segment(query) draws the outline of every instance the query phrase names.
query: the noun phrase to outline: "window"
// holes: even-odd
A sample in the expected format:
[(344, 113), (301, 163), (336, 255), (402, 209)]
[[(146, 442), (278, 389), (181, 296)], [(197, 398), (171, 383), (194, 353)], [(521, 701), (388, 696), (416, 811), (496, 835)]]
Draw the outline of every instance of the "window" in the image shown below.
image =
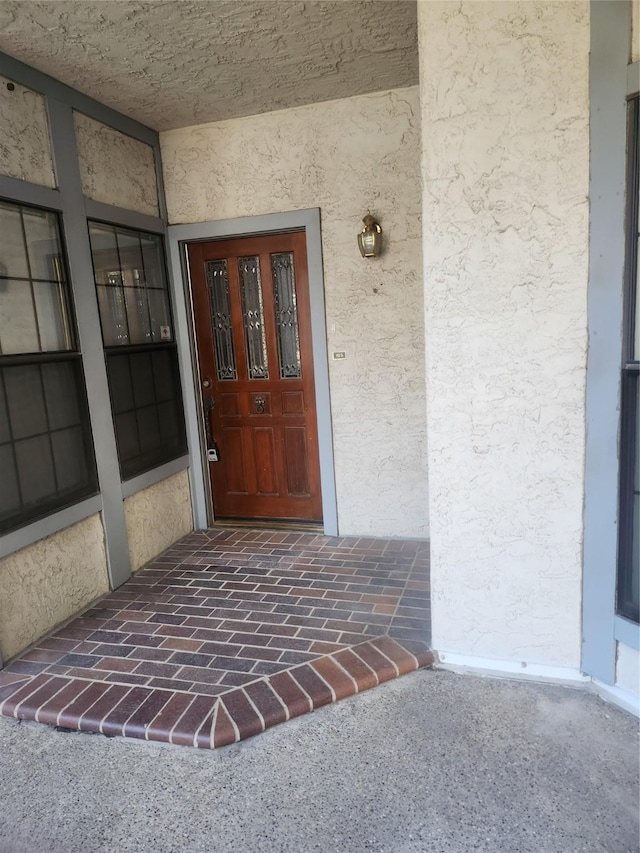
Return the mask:
[(0, 201), (0, 473), (0, 531), (6, 532), (97, 493), (97, 481), (81, 361), (76, 345), (64, 256), (57, 213)]
[(164, 262), (162, 237), (91, 221), (89, 227), (94, 269), (121, 474), (123, 479), (128, 479), (187, 453), (177, 356)]
[(639, 622), (640, 550), (640, 291), (638, 261), (640, 237), (639, 232), (640, 185), (640, 96), (629, 101), (627, 189), (627, 245), (625, 269), (626, 288), (625, 295), (625, 316), (621, 392), (620, 483), (617, 612), (634, 621)]

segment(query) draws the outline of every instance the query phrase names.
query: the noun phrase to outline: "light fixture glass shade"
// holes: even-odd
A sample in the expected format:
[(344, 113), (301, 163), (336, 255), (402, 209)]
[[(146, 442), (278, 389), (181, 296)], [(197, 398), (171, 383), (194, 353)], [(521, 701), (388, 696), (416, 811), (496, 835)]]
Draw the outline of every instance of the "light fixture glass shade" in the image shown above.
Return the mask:
[(358, 235), (358, 244), (362, 257), (374, 257), (380, 255), (382, 248), (382, 230), (379, 224), (372, 215), (368, 214), (363, 218), (364, 227)]

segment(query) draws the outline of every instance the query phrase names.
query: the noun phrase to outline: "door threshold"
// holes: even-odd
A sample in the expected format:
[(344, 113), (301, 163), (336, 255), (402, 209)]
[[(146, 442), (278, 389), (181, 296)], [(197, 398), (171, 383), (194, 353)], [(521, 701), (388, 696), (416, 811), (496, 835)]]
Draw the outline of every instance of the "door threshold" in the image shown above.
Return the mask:
[(275, 530), (290, 530), (302, 532), (311, 532), (323, 534), (324, 529), (323, 522), (298, 521), (292, 520), (262, 519), (244, 519), (226, 518), (224, 519), (217, 519), (212, 522), (211, 527), (236, 528), (268, 529)]

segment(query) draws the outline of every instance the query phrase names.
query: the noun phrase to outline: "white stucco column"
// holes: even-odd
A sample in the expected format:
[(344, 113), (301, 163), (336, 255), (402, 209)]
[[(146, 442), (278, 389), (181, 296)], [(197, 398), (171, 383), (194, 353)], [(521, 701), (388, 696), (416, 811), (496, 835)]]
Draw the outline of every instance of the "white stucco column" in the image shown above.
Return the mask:
[(418, 2), (422, 125), (423, 229), (426, 318), (430, 505), (432, 548), (433, 644), (447, 662), (570, 676), (579, 670), (585, 392), (589, 150), (588, 103), (589, 6), (586, 2)]

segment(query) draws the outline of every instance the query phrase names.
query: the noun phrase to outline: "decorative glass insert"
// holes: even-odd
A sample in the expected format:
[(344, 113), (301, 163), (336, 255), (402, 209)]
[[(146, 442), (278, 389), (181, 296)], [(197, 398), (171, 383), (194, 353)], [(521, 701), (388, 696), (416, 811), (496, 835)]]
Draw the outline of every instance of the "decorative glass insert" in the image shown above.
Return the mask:
[(73, 338), (69, 316), (69, 302), (57, 214), (50, 212), (2, 202), (0, 206), (0, 355), (13, 355), (33, 353), (68, 351), (73, 348)]
[(170, 319), (168, 291), (165, 274), (160, 236), (90, 222), (90, 235), (95, 278), (97, 290), (104, 343), (106, 347), (160, 342), (174, 340)]
[(238, 258), (238, 264), (247, 356), (247, 362), (248, 378), (253, 379), (263, 379), (268, 378), (268, 368), (261, 281), (259, 256), (251, 256)]
[(211, 310), (211, 318), (216, 354), (217, 374), (218, 380), (236, 380), (237, 378), (230, 307), (227, 263), (224, 259), (207, 262), (207, 277)]
[(301, 378), (301, 363), (295, 287), (295, 280), (293, 260), (293, 252), (271, 254), (273, 283), (274, 287), (276, 319), (281, 378)]

